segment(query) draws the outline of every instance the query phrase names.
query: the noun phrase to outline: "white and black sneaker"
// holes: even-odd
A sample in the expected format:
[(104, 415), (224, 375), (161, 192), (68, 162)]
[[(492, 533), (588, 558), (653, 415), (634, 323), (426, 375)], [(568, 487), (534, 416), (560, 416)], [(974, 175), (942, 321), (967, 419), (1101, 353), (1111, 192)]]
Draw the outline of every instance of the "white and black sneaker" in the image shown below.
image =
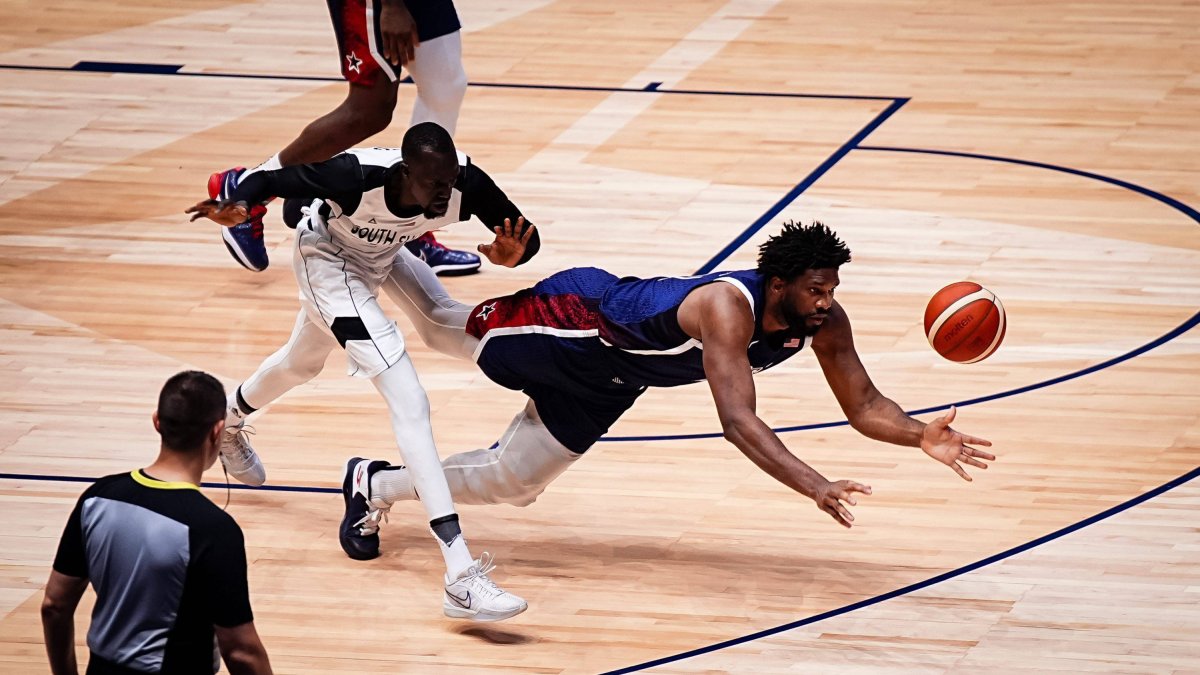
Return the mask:
[(447, 579), (444, 594), (444, 614), (449, 617), (485, 622), (505, 620), (523, 612), (528, 608), (527, 601), (498, 587), (487, 575), (495, 566), (493, 557), (485, 551), (478, 560), (452, 580)]
[(373, 499), (369, 496), (371, 475), (390, 465), (384, 460), (371, 460), (355, 457), (347, 461), (342, 488), (345, 510), (339, 529), (339, 542), (344, 551), (350, 558), (358, 560), (369, 560), (380, 556), (380, 542), (378, 531), (380, 523), (386, 521), (390, 505), (378, 499)]
[(219, 457), (229, 475), (244, 484), (257, 487), (264, 484), (266, 477), (265, 468), (250, 443), (248, 435), (254, 433), (253, 427), (247, 426), (244, 421), (234, 426), (226, 425), (219, 452)]

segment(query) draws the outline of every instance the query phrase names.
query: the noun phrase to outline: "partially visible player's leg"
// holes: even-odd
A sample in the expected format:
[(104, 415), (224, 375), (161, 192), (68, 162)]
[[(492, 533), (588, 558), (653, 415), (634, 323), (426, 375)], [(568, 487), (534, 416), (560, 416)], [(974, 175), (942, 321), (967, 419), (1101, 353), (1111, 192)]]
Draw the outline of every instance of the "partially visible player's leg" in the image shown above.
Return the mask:
[(348, 95), (338, 107), (307, 125), (296, 139), (277, 154), (279, 165), (286, 166), (323, 161), (386, 129), (390, 124), (397, 101), (397, 83), (379, 75), (373, 81), (365, 83), (350, 82)]
[(406, 66), (417, 89), (410, 125), (415, 125), (421, 122), (431, 121), (443, 126), (453, 137), (468, 83), (462, 60), (461, 31), (455, 31), (446, 35), (420, 42), (416, 48), (413, 61)]
[(326, 359), (336, 342), (323, 328), (313, 323), (308, 314), (302, 309), (297, 318), (292, 335), (286, 344), (262, 362), (257, 371), (229, 394), (225, 434), (220, 450), (222, 463), (233, 477), (243, 483), (256, 486), (265, 483), (265, 469), (249, 441), (245, 424), (248, 416), (277, 399), (291, 389), (312, 379), (321, 371)]
[[(421, 32), (438, 34), (453, 28), (452, 32), (441, 34), (430, 39), (422, 39), (415, 49), (414, 58), (405, 66), (417, 89), (410, 126), (429, 121), (444, 127), (453, 137), (468, 84), (462, 61), (461, 33), (458, 27), (458, 20), (452, 4), (449, 0), (413, 6), (414, 17)], [(406, 248), (432, 268), (437, 275), (452, 276), (476, 273), (481, 267), (481, 258), (473, 252), (452, 249), (440, 244), (431, 232), (407, 243)]]
[[(334, 311), (329, 327), (345, 350), (356, 375), (370, 378), (387, 405), (396, 442), (418, 492), (446, 564), (444, 612), (450, 616), (480, 620), (502, 620), (526, 610), (526, 601), (497, 587), (486, 574), (493, 568), (489, 557), (474, 561), (466, 545), (433, 438), (429, 417), (429, 403), (395, 324), (386, 316), (373, 293), (383, 281), (362, 277), (349, 267), (341, 267), (342, 286), (317, 282), (312, 295), (338, 298), (325, 304), (325, 312)], [(356, 458), (347, 465), (347, 477), (342, 487), (346, 507), (338, 538), (347, 554), (359, 560), (378, 556), (378, 522), (386, 507), (371, 498), (370, 479), (378, 464)], [(324, 261), (318, 258), (314, 277), (321, 280)]]
[[(442, 465), (450, 491), (456, 504), (494, 504), (505, 503), (523, 507), (532, 504), (551, 482), (569, 468), (581, 455), (563, 446), (546, 427), (538, 415), (534, 403), (530, 401), (514, 419), (497, 444), (489, 448), (459, 453), (445, 459)], [(389, 467), (376, 473), (372, 480), (372, 494), (389, 503), (400, 500), (425, 499), (419, 488), (415, 486), (410, 471), (403, 467)]]
[[(388, 127), (396, 105), (399, 70), (380, 56), (377, 43), (379, 9), (377, 0), (329, 0), (328, 4), (337, 39), (342, 74), (349, 84), (347, 97), (338, 107), (309, 124), (292, 143), (262, 164), (246, 171), (231, 169), (213, 174), (209, 181), (210, 197), (222, 199), (227, 190), (214, 191), (213, 186), (231, 188), (248, 175), (261, 170), (273, 170), (292, 165), (324, 161)], [(232, 256), (245, 267), (253, 271), (264, 271), (269, 265), (261, 221), (267, 210), (253, 207), (248, 221), (233, 228), (222, 228), (222, 237)]]
[(383, 289), (411, 320), (426, 345), (442, 353), (458, 358), (471, 360), (479, 340), (464, 331), (466, 324), (474, 307), (458, 301), (451, 297), (432, 270), (406, 249), (402, 249), (395, 259), (390, 273), (384, 282)]

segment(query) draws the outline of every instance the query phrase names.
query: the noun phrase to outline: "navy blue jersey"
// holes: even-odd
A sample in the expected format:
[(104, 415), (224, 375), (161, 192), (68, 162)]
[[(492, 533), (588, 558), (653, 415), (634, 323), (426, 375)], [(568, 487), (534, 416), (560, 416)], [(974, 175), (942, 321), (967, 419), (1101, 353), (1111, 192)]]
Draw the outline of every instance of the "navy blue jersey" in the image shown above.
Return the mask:
[(482, 340), (528, 332), (557, 335), (565, 339), (595, 336), (604, 348), (600, 354), (588, 343), (581, 343), (593, 358), (601, 358), (621, 382), (641, 386), (671, 387), (705, 380), (701, 342), (685, 334), (678, 321), (678, 309), (691, 290), (712, 283), (729, 283), (745, 295), (752, 308), (756, 327), (747, 354), (755, 372), (777, 365), (798, 352), (805, 344), (799, 339), (771, 345), (763, 333), (764, 279), (754, 270), (720, 272), (686, 277), (620, 278), (597, 268), (577, 268), (560, 272), (517, 294), (481, 303), (467, 330)]
[(765, 280), (754, 270), (723, 272), (688, 277), (620, 278), (597, 268), (577, 268), (560, 272), (517, 294), (486, 301), (477, 306), (465, 330), (481, 340), (474, 357), (487, 377), (507, 388), (526, 391), (532, 398), (551, 432), (570, 449), (581, 452), (595, 442), (647, 387), (673, 387), (705, 380), (702, 343), (686, 334), (678, 323), (678, 309), (691, 290), (710, 283), (729, 283), (745, 295), (754, 313), (755, 329), (746, 353), (755, 372), (777, 365), (800, 351), (808, 340), (794, 339), (771, 344), (762, 331)]

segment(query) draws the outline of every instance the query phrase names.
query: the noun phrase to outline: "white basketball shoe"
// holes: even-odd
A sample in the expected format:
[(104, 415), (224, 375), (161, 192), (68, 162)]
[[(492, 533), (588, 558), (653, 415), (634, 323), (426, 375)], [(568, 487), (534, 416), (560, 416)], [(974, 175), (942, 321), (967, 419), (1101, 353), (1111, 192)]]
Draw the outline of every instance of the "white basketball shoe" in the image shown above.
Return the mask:
[(452, 580), (447, 579), (444, 596), (444, 614), (449, 617), (467, 619), (484, 622), (505, 620), (523, 612), (528, 608), (527, 601), (498, 587), (486, 574), (496, 568), (492, 556), (485, 551), (478, 560)]
[(249, 441), (248, 435), (254, 433), (253, 428), (246, 425), (244, 420), (240, 420), (236, 426), (227, 424), (219, 451), (220, 460), (229, 474), (241, 483), (256, 487), (264, 484), (266, 477), (265, 469)]

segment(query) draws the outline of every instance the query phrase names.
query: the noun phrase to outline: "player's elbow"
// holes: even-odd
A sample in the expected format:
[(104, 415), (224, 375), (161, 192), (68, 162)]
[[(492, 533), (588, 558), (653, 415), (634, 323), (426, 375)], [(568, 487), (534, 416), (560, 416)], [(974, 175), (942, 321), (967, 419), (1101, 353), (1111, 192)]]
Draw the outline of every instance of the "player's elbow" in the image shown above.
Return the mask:
[(722, 427), (722, 433), (725, 439), (733, 444), (737, 445), (739, 441), (747, 436), (751, 422), (751, 418), (756, 418), (752, 413), (748, 415), (744, 413), (732, 413), (734, 414), (721, 415), (720, 419)]
[(231, 675), (251, 674), (256, 675), (268, 674), (272, 672), (266, 650), (256, 632), (252, 622), (233, 628), (216, 627), (217, 640), (221, 655)]
[(53, 625), (73, 620), (74, 606), (67, 603), (61, 599), (53, 597), (48, 594), (44, 598), (41, 607), (41, 616), (43, 625)]

